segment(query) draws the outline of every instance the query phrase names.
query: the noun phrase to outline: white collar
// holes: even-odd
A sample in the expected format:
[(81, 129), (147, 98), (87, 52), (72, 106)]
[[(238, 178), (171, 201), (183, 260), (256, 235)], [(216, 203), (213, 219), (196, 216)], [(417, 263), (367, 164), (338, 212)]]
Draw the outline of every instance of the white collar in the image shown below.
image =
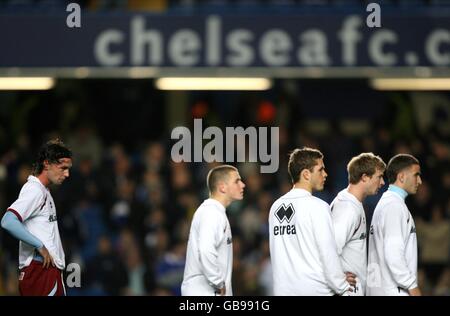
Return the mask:
[(294, 187), (288, 192), (293, 194), (296, 195), (313, 195), (308, 191), (307, 190), (300, 188), (296, 188)]
[(36, 182), (40, 184), (43, 188), (47, 189), (47, 187), (45, 187), (41, 181), (36, 176), (30, 175), (29, 175), (27, 179), (27, 181), (34, 182)]
[(348, 191), (348, 188), (347, 188), (343, 190), (339, 193), (341, 194), (345, 196), (345, 197), (349, 199), (353, 202), (359, 204), (357, 205), (362, 205), (362, 202), (358, 200), (358, 198)]
[(211, 204), (215, 206), (221, 210), (221, 211), (226, 212), (226, 208), (224, 207), (222, 203), (221, 203), (217, 200), (213, 198), (209, 198), (204, 201), (205, 204)]

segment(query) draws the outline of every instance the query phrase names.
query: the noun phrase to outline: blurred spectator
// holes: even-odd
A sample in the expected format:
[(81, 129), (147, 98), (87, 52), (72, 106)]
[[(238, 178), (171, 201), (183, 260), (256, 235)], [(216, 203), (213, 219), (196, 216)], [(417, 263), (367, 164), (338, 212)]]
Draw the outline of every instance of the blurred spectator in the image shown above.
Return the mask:
[(126, 292), (126, 288), (128, 284), (128, 278), (125, 267), (113, 249), (111, 241), (105, 234), (98, 241), (97, 245), (98, 249), (97, 254), (87, 263), (86, 274), (85, 278), (88, 283), (87, 288), (83, 287), (85, 290), (84, 294), (87, 295), (91, 294), (94, 295), (124, 295)]
[(163, 288), (169, 290), (171, 295), (181, 296), (181, 288), (180, 286), (183, 280), (184, 269), (186, 253), (186, 241), (182, 240), (174, 245), (170, 250), (166, 252), (156, 265), (155, 270), (156, 283), (159, 288)]
[(82, 160), (82, 159), (91, 161), (94, 168), (98, 167), (100, 163), (103, 151), (102, 143), (95, 130), (93, 126), (87, 123), (82, 123), (76, 130), (71, 132), (68, 138), (67, 143), (68, 147), (74, 152), (73, 162), (76, 167)]
[(124, 295), (141, 296), (147, 294), (147, 290), (144, 277), (145, 277), (147, 268), (142, 258), (141, 251), (133, 233), (128, 229), (124, 229), (120, 232), (119, 239), (119, 253), (121, 258), (125, 265), (126, 272), (128, 277), (128, 282)]
[(431, 210), (431, 217), (430, 221), (426, 221), (419, 219), (417, 221), (417, 233), (419, 241), (420, 255), (420, 259), (427, 277), (433, 285), (436, 285), (438, 281), (447, 267), (450, 261), (450, 221), (444, 217), (443, 209), (439, 204), (435, 204)]

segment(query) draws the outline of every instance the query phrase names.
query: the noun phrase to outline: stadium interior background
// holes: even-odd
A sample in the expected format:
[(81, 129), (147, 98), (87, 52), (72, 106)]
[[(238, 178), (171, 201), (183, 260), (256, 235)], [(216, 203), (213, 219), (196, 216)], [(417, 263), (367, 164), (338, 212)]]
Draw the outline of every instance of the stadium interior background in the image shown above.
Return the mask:
[[(46, 91), (0, 91), (0, 209), (5, 210), (16, 198), (30, 171), (30, 164), (39, 145), (49, 137), (60, 136), (74, 152), (74, 165), (69, 179), (60, 187), (52, 191), (58, 211), (58, 220), (67, 262), (79, 263), (82, 268), (81, 288), (68, 288), (69, 295), (179, 295), (183, 273), (187, 236), (193, 212), (207, 196), (205, 176), (214, 163), (174, 163), (170, 157), (172, 129), (177, 126), (193, 127), (193, 118), (203, 118), (203, 126), (233, 127), (238, 126), (278, 126), (280, 130), (279, 148), (280, 162), (278, 173), (261, 174), (257, 163), (237, 163), (246, 186), (244, 201), (229, 206), (234, 250), (233, 289), (235, 295), (271, 295), (271, 271), (268, 247), (267, 217), (271, 202), (291, 188), (286, 168), (288, 152), (296, 147), (309, 146), (318, 148), (324, 153), (326, 170), (329, 174), (324, 191), (315, 194), (329, 203), (347, 184), (346, 164), (351, 157), (361, 152), (375, 152), (387, 162), (395, 153), (412, 153), (422, 162), (423, 184), (416, 195), (408, 198), (407, 203), (416, 221), (419, 244), (419, 283), (426, 295), (450, 295), (450, 91), (379, 91), (372, 88), (367, 78), (348, 78), (278, 78), (271, 89), (266, 91), (163, 91), (155, 89), (153, 79), (98, 78), (78, 79), (70, 78), (58, 79), (54, 88)], [(0, 234), (0, 295), (17, 295), (18, 242), (3, 230)], [(188, 1), (155, 1), (145, 10), (191, 10), (208, 8), (204, 2)], [(86, 10), (129, 10), (126, 1), (81, 1)], [(331, 1), (281, 1), (283, 6), (329, 6)], [(58, 3), (50, 1), (20, 1), (24, 7), (34, 11), (38, 5), (53, 9)], [(384, 189), (376, 196), (368, 198), (364, 204), (369, 224), (373, 210)], [(215, 1), (214, 10), (230, 9), (234, 1)], [(433, 1), (412, 1), (409, 5), (434, 6), (445, 2)], [(15, 1), (3, 1), (0, 10), (14, 10)], [(403, 1), (385, 1), (392, 6), (408, 5)], [(346, 5), (357, 5), (364, 1), (340, 1)], [(254, 2), (263, 11), (270, 5)]]

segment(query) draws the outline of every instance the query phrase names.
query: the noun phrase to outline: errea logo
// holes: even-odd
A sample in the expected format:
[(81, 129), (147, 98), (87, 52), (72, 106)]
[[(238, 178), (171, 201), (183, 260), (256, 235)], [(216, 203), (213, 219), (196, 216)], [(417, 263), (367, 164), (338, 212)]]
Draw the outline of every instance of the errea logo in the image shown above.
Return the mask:
[(283, 204), (275, 211), (275, 215), (279, 222), (281, 223), (286, 220), (289, 223), (295, 213), (295, 211), (291, 203), (287, 207)]
[[(273, 213), (279, 222), (281, 224), (285, 221), (287, 222), (285, 223), (290, 223), (295, 213), (295, 210), (292, 204), (287, 205), (283, 204)], [(296, 230), (295, 225), (274, 225), (274, 230), (273, 232), (275, 236), (280, 235), (292, 235), (296, 234)]]

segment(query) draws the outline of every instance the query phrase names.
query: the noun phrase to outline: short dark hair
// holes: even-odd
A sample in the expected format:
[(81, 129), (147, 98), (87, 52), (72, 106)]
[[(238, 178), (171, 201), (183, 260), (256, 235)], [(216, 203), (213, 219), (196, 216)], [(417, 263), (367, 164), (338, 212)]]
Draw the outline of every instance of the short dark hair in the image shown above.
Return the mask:
[(300, 173), (305, 169), (309, 170), (312, 172), (315, 165), (317, 165), (317, 159), (323, 159), (323, 154), (319, 150), (307, 147), (300, 148), (302, 149), (297, 148), (291, 153), (289, 157), (288, 170), (291, 180), (293, 184), (299, 181)]
[(36, 176), (40, 175), (44, 168), (44, 161), (46, 160), (51, 164), (55, 163), (59, 163), (59, 160), (63, 158), (72, 158), (72, 153), (61, 140), (57, 138), (49, 141), (42, 145), (38, 152), (37, 156), (33, 164), (32, 169), (32, 174)]
[(398, 173), (399, 173), (403, 170), (413, 165), (420, 165), (418, 159), (411, 155), (407, 154), (398, 154), (390, 159), (386, 170), (386, 174), (388, 179), (389, 184), (393, 184), (396, 181)]
[(207, 186), (210, 193), (212, 193), (216, 191), (217, 190), (217, 186), (219, 181), (225, 181), (228, 177), (229, 173), (233, 171), (238, 171), (236, 167), (229, 165), (220, 165), (210, 170), (207, 176)]
[(384, 172), (386, 167), (386, 165), (380, 157), (375, 155), (372, 153), (361, 153), (360, 155), (353, 157), (350, 161), (347, 166), (348, 176), (348, 180), (350, 184), (356, 184), (360, 181), (362, 176), (365, 174), (370, 177), (371, 177), (375, 174), (377, 170)]

